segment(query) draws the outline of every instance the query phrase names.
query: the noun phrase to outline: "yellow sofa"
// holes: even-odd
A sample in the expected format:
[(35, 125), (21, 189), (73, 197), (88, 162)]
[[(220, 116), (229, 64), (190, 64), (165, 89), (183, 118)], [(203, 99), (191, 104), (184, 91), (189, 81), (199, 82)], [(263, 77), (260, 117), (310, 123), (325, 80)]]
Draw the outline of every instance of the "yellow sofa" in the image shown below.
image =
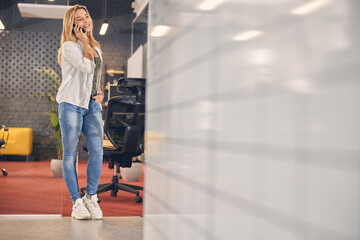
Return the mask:
[[(28, 128), (8, 127), (9, 131), (5, 133), (5, 141), (8, 133), (9, 134), (9, 138), (5, 148), (4, 149), (0, 149), (0, 155), (25, 155), (28, 162), (29, 158), (29, 157), (33, 150), (33, 132), (32, 128)], [(0, 138), (2, 137), (1, 135)]]

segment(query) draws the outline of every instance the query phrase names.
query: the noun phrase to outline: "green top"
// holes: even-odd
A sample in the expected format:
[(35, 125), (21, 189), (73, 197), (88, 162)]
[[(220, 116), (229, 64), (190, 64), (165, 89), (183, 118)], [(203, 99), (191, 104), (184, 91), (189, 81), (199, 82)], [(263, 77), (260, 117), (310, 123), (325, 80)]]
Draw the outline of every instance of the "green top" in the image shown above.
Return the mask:
[(92, 89), (92, 94), (96, 94), (97, 92), (97, 76), (101, 66), (101, 61), (100, 57), (94, 57), (94, 62), (95, 64), (94, 75)]

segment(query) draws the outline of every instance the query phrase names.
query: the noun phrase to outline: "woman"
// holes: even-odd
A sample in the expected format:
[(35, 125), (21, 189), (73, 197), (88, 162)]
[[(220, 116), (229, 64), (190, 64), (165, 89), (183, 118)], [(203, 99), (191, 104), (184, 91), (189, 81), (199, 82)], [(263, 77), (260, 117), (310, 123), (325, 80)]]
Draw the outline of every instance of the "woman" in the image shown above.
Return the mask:
[[(101, 103), (103, 99), (103, 93), (100, 88), (100, 83), (102, 60), (100, 48), (100, 44), (96, 41), (92, 35), (93, 23), (88, 11), (85, 6), (75, 5), (66, 12), (63, 21), (63, 28), (61, 40), (61, 44), (58, 54), (58, 59), (62, 72), (62, 83), (58, 91), (56, 99), (59, 104), (59, 120), (62, 134), (63, 154), (63, 174), (66, 185), (73, 203), (72, 214), (70, 215), (76, 219), (102, 219), (102, 212), (97, 202), (97, 195), (96, 193), (101, 172), (103, 155), (103, 128), (101, 110)], [(80, 138), (81, 132), (83, 132), (86, 139), (89, 158), (87, 166), (87, 180), (86, 195), (82, 198), (80, 198), (76, 166), (76, 159)]]

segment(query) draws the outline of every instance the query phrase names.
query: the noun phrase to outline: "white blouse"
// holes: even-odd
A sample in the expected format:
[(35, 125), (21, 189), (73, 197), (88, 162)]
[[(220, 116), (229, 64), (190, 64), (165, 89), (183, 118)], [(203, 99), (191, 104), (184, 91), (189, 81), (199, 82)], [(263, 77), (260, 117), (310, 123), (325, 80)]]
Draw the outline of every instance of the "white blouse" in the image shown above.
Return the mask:
[[(91, 94), (94, 75), (95, 63), (87, 58), (84, 57), (84, 44), (79, 40), (76, 42), (68, 41), (64, 42), (62, 47), (61, 62), (62, 78), (62, 82), (57, 94), (56, 99), (57, 103), (65, 102), (84, 108), (88, 109), (89, 102)], [(99, 90), (102, 67), (100, 67), (97, 76), (97, 88)], [(102, 64), (102, 57), (98, 48), (94, 47), (98, 53)]]

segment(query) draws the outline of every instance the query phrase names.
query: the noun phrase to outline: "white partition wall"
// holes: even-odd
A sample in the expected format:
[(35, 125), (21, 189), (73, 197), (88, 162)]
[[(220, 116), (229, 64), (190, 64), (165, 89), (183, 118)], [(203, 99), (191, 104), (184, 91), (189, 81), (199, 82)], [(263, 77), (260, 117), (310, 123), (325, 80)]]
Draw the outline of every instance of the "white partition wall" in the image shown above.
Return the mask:
[(143, 68), (144, 63), (143, 60), (143, 46), (140, 46), (129, 58), (127, 64), (128, 62), (127, 69), (127, 77), (136, 78), (142, 78), (144, 77)]
[(166, 1), (150, 1), (149, 14), (149, 43), (146, 127), (147, 131), (144, 212), (144, 240), (172, 239), (203, 240), (225, 239), (248, 240), (337, 239), (341, 240), (360, 239), (360, 1), (354, 0), (232, 0), (215, 1), (170, 0)]

